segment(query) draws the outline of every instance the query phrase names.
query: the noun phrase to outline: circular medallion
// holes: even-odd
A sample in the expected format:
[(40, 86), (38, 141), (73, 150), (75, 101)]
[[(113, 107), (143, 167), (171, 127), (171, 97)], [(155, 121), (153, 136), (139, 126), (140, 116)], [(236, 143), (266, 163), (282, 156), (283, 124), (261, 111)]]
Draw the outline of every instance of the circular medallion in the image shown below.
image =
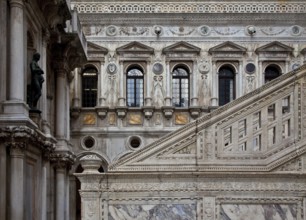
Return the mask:
[(295, 25), (291, 27), (291, 31), (292, 35), (300, 35), (301, 33), (301, 28), (299, 26)]
[(154, 71), (152, 72), (158, 75), (163, 73), (163, 65), (160, 63), (154, 63), (153, 66), (152, 70)]
[(106, 34), (109, 36), (113, 36), (117, 34), (117, 27), (113, 25), (111, 25), (107, 27), (106, 30)]
[(295, 62), (292, 66), (292, 70), (295, 70), (300, 67), (300, 64), (296, 63)]
[(201, 26), (200, 26), (198, 30), (201, 35), (209, 35), (211, 31), (211, 28), (209, 26), (205, 25)]
[(110, 74), (115, 74), (117, 71), (117, 67), (115, 63), (109, 63), (107, 66), (107, 72)]
[(255, 72), (256, 68), (256, 66), (252, 63), (248, 63), (245, 68), (246, 72), (249, 74), (253, 74)]
[(210, 71), (210, 67), (208, 62), (204, 62), (204, 63), (199, 64), (198, 69), (201, 74), (205, 74), (209, 72)]

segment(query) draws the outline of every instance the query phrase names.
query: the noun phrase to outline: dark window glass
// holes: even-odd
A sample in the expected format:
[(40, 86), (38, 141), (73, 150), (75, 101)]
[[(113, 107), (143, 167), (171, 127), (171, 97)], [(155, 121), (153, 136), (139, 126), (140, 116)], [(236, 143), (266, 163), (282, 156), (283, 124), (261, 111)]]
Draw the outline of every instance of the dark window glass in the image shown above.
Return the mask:
[(234, 71), (230, 68), (226, 67), (219, 69), (219, 106), (225, 105), (226, 104), (235, 99), (235, 75)]
[(94, 68), (88, 68), (87, 70), (86, 68), (82, 75), (82, 106), (85, 107), (94, 107), (96, 106), (97, 96), (97, 70)]
[(189, 105), (189, 75), (185, 68), (175, 68), (172, 74), (172, 90), (173, 100), (172, 98), (173, 106), (176, 107), (188, 107)]
[(136, 68), (133, 68), (129, 70), (127, 74), (127, 92), (126, 90), (127, 96), (127, 106), (132, 107), (139, 107), (143, 106), (143, 92), (144, 76), (142, 71)]
[(266, 83), (273, 80), (274, 79), (280, 76), (281, 75), (279, 69), (277, 67), (273, 66), (268, 66), (265, 70), (265, 83)]

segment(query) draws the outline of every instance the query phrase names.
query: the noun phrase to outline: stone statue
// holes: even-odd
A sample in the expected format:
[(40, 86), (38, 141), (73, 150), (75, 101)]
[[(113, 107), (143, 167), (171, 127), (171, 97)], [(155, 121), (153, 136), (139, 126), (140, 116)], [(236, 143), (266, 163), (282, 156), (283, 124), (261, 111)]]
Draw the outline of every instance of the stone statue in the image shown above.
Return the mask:
[(31, 77), (31, 98), (32, 104), (31, 108), (34, 109), (38, 108), (37, 107), (37, 103), (41, 95), (41, 93), (42, 85), (44, 81), (44, 77), (42, 76), (44, 73), (42, 69), (39, 66), (37, 62), (40, 60), (40, 55), (39, 53), (35, 53), (33, 56), (32, 62), (30, 63)]

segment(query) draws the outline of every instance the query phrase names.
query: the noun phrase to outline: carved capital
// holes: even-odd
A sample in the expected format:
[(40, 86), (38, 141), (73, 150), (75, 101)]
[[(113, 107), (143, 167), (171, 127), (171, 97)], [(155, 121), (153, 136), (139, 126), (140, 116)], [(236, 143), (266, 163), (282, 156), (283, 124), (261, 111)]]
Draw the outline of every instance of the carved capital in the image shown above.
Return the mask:
[(50, 160), (53, 166), (57, 169), (70, 169), (72, 164), (74, 163), (76, 157), (75, 156), (72, 152), (68, 151), (56, 151), (50, 154)]
[(11, 0), (9, 1), (10, 7), (10, 8), (17, 7), (23, 9), (24, 5), (24, 0)]
[(11, 142), (6, 145), (9, 147), (11, 157), (15, 157), (22, 158), (24, 157), (24, 152), (26, 148), (27, 145), (26, 142)]

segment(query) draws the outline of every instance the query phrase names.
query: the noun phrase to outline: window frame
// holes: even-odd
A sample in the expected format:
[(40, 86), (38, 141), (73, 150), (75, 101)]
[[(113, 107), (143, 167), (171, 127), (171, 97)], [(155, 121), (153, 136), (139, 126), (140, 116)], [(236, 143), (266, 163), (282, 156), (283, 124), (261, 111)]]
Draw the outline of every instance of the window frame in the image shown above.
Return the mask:
[[(95, 66), (91, 66), (91, 65), (85, 67), (81, 74), (81, 84), (82, 108), (92, 108), (97, 106), (98, 90), (98, 70)], [(91, 74), (87, 76), (84, 75), (87, 74)], [(88, 89), (88, 91), (85, 91), (85, 89)]]
[[(172, 106), (175, 107), (180, 108), (189, 107), (190, 105), (190, 72), (189, 68), (184, 65), (175, 65), (171, 73), (172, 81)], [(179, 104), (177, 105), (175, 105), (174, 100), (174, 79), (178, 79), (179, 81), (178, 86), (179, 84), (179, 95), (178, 100), (179, 98)], [(187, 92), (187, 100), (186, 106), (183, 106), (183, 104), (182, 100), (185, 100), (183, 96), (182, 98), (182, 89), (183, 91), (182, 84), (183, 86), (182, 80), (185, 80), (183, 79), (187, 79), (188, 83), (187, 82), (188, 87)], [(178, 69), (183, 69), (187, 74), (186, 76), (182, 75), (174, 75), (174, 71)]]
[[(126, 71), (126, 106), (129, 107), (143, 107), (144, 105), (144, 92), (145, 74), (143, 68), (137, 65), (132, 65), (128, 67)], [(133, 85), (134, 92), (133, 90), (134, 102), (135, 106), (130, 105), (129, 100), (129, 80), (133, 80)], [(137, 99), (137, 80), (142, 80), (142, 89), (140, 94), (142, 94), (138, 101)], [(129, 74), (130, 71), (134, 70), (135, 69), (141, 72), (143, 76), (139, 76), (135, 75), (135, 76)], [(139, 103), (139, 105), (137, 105), (137, 100)]]
[[(221, 106), (225, 105), (232, 101), (236, 99), (236, 73), (235, 68), (230, 65), (223, 65), (219, 68), (218, 75), (218, 105)], [(223, 83), (225, 84), (229, 84), (228, 86), (229, 88), (227, 92), (224, 90), (225, 92), (223, 93), (225, 93), (223, 98), (221, 99), (221, 95), (220, 93), (221, 89), (220, 82), (222, 80), (227, 80)], [(224, 69), (225, 70), (229, 70), (232, 74), (232, 76), (230, 76), (222, 75), (221, 71)], [(230, 81), (232, 81), (232, 88), (230, 88)], [(221, 103), (221, 101), (222, 99), (225, 99), (223, 100), (225, 101)], [(227, 95), (230, 97), (225, 97)], [(227, 98), (228, 100), (228, 101), (226, 100)], [(231, 98), (232, 95), (232, 100)]]

